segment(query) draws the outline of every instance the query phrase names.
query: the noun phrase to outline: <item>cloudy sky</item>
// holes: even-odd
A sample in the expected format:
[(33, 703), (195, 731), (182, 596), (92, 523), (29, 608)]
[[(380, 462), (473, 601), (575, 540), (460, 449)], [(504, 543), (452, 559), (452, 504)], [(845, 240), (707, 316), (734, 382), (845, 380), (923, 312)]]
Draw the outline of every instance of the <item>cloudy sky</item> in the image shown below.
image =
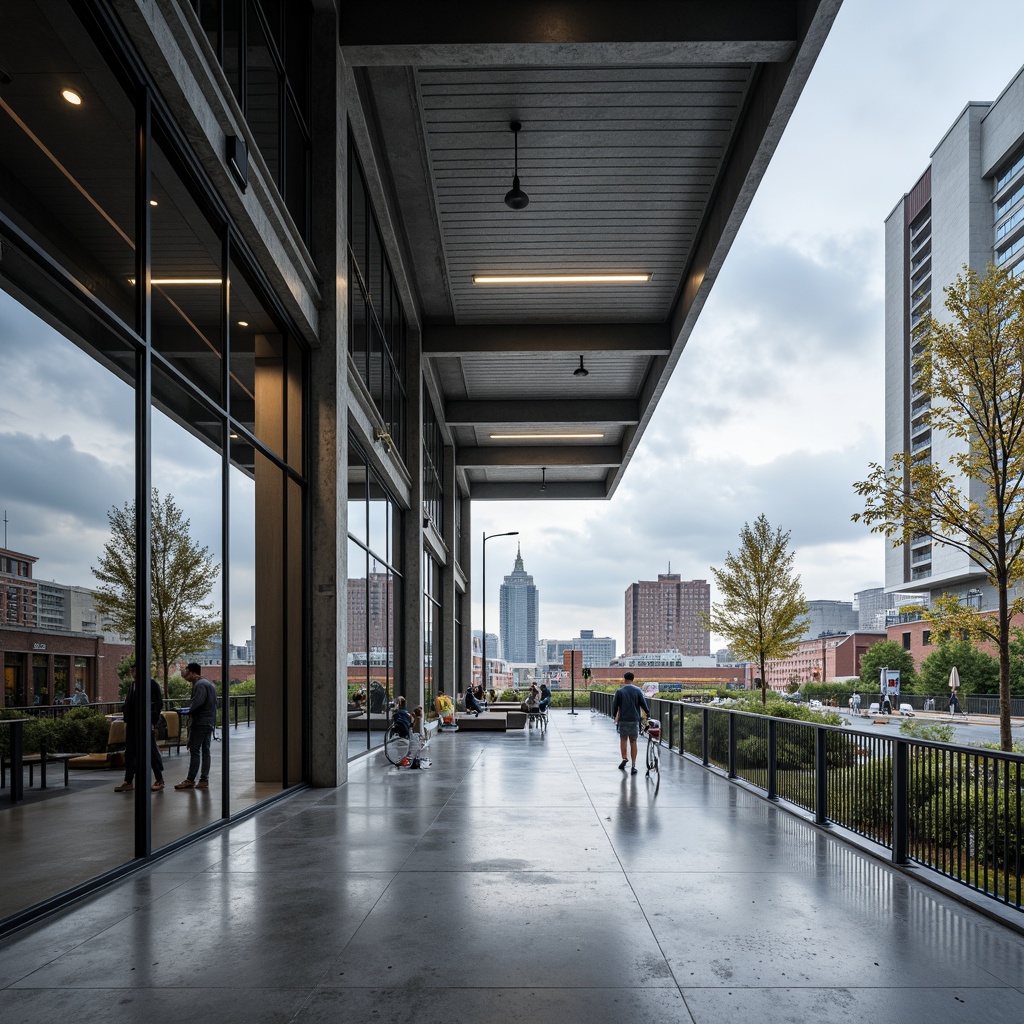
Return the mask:
[[(846, 0), (680, 362), (618, 491), (609, 503), (476, 503), (472, 523), (477, 560), (483, 531), (521, 530), (521, 537), (488, 541), (488, 620), (495, 631), (499, 580), (512, 567), (517, 539), (540, 592), (540, 636), (567, 638), (586, 628), (624, 640), (624, 591), (631, 582), (668, 570), (711, 581), (710, 568), (736, 549), (739, 530), (761, 513), (790, 532), (807, 598), (851, 600), (855, 591), (884, 584), (883, 543), (849, 518), (860, 506), (851, 484), (864, 476), (868, 461), (883, 459), (883, 220), (923, 171), (934, 148), (969, 100), (995, 100), (1023, 64), (1020, 0)], [(473, 624), (479, 629), (482, 608), (475, 602)]]

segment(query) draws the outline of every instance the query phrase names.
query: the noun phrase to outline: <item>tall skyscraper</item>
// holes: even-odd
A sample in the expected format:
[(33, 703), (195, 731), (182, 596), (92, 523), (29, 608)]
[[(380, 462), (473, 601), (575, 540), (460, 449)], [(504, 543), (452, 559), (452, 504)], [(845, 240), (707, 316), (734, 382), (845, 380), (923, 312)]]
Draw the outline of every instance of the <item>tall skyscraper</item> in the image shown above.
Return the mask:
[(535, 663), (538, 634), (539, 602), (538, 592), (532, 576), (525, 571), (521, 553), (521, 547), (517, 547), (517, 554), (512, 573), (504, 577), (504, 581), (500, 588), (499, 608), (499, 622), (502, 656), (507, 662), (520, 663)]
[[(885, 242), (885, 342), (886, 360), (885, 431), (886, 459), (903, 450), (948, 466), (948, 456), (962, 447), (960, 441), (932, 431), (924, 419), (929, 406), (928, 396), (915, 390), (914, 358), (921, 352), (918, 330), (925, 315), (930, 313), (941, 322), (949, 318), (943, 303), (943, 291), (966, 266), (983, 275), (990, 262), (1017, 274), (1024, 266), (1024, 73), (1022, 69), (995, 102), (969, 102), (932, 152), (929, 166), (887, 218)], [(964, 554), (924, 533), (914, 536), (909, 545), (889, 546), (886, 556), (886, 590), (926, 590), (934, 596), (946, 591), (990, 608), (991, 590), (982, 571)]]
[(710, 584), (705, 580), (682, 581), (680, 575), (669, 572), (658, 576), (657, 581), (640, 581), (629, 586), (625, 593), (625, 651), (626, 655), (678, 650), (682, 655), (710, 656), (710, 632), (700, 617), (710, 613)]

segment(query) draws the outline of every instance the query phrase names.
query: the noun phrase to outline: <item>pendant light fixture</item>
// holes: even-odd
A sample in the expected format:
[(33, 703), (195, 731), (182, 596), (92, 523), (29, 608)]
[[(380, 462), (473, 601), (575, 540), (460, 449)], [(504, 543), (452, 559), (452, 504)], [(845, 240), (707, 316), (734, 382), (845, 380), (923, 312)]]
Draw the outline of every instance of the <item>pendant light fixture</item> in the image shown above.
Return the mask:
[(546, 466), (542, 470), (542, 480), (540, 488), (540, 491), (542, 494), (546, 492)]
[(529, 204), (529, 197), (520, 187), (520, 180), (518, 174), (518, 134), (522, 127), (520, 122), (512, 121), (509, 125), (514, 137), (515, 153), (514, 175), (512, 185), (512, 189), (507, 192), (504, 198), (505, 203), (511, 210), (522, 210)]
[(573, 371), (573, 375), (577, 377), (584, 377), (590, 374), (584, 365), (584, 357), (581, 353), (580, 358), (580, 365)]

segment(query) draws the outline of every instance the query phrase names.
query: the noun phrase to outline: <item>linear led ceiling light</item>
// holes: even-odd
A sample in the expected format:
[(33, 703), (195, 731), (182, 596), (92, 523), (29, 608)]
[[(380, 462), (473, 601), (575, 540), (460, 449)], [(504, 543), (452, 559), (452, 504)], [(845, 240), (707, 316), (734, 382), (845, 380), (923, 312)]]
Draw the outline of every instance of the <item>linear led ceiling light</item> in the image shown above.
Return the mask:
[(650, 273), (562, 273), (558, 274), (475, 274), (472, 279), (474, 284), (499, 284), (512, 285), (535, 284), (592, 284), (615, 283), (649, 283), (654, 275)]
[[(222, 279), (218, 278), (151, 278), (151, 284), (165, 286), (173, 285), (194, 286), (213, 286), (222, 284)], [(135, 278), (129, 278), (130, 284), (135, 285)]]
[(600, 439), (604, 437), (604, 432), (574, 432), (552, 433), (534, 433), (511, 433), (489, 434), (489, 440), (535, 440), (590, 439)]

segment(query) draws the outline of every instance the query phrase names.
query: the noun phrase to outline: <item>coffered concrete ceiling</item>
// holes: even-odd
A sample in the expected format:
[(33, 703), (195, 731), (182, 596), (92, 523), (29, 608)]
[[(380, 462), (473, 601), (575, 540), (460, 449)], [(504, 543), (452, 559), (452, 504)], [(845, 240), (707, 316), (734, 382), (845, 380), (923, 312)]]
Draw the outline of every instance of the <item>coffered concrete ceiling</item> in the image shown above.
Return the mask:
[[(618, 484), (676, 364), (842, 0), (522, 0), (517, 4), (447, 3), (342, 4), (342, 47), (356, 79), (401, 232), (422, 317), (429, 390), (455, 446), (459, 481), (474, 498), (608, 497)], [(646, 283), (478, 284), (478, 274), (608, 274), (650, 274)], [(502, 200), (512, 185), (514, 155), (511, 121), (520, 121), (518, 171), (530, 205), (513, 211)]]

